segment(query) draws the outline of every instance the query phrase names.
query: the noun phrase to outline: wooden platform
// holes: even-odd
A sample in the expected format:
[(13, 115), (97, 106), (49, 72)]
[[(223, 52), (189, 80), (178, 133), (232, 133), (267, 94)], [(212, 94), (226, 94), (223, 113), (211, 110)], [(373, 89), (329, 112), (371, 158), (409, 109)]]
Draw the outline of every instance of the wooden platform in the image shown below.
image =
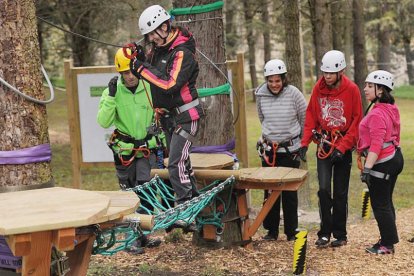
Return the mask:
[(0, 235), (4, 235), (14, 256), (23, 256), (22, 275), (50, 275), (50, 266), (51, 248), (53, 244), (58, 250), (67, 252), (71, 269), (69, 275), (86, 275), (95, 235), (91, 234), (77, 236), (75, 230), (79, 227), (100, 223), (103, 228), (105, 223), (111, 223), (136, 210), (139, 205), (139, 200), (134, 192), (97, 192), (55, 187), (51, 188), (0, 194), (0, 207), (2, 211), (0, 215)]
[[(195, 169), (221, 169), (231, 167), (234, 163), (234, 158), (226, 154), (216, 153), (209, 154), (205, 153), (191, 153), (190, 156), (191, 164), (194, 170)], [(168, 159), (167, 157), (164, 161), (164, 165), (168, 166)]]

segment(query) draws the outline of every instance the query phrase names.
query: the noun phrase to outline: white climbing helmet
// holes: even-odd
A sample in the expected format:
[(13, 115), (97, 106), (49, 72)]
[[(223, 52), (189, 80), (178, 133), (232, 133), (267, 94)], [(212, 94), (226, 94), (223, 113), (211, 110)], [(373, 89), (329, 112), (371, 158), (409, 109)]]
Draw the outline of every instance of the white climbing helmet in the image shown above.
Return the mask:
[(142, 35), (148, 34), (156, 29), (164, 22), (170, 19), (171, 17), (167, 11), (162, 7), (159, 5), (154, 5), (145, 9), (141, 14), (139, 18), (138, 25), (140, 31)]
[(267, 77), (273, 75), (278, 75), (282, 74), (287, 73), (286, 67), (285, 63), (281, 60), (277, 59), (272, 59), (265, 64), (264, 69), (264, 77)]
[(322, 59), (321, 66), (320, 68), (322, 72), (326, 72), (333, 73), (338, 72), (346, 68), (346, 63), (344, 54), (340, 51), (334, 50), (332, 50), (325, 53)]
[(393, 90), (394, 84), (394, 76), (390, 72), (382, 70), (377, 70), (368, 74), (367, 78), (366, 78), (365, 82), (368, 82), (376, 84), (380, 84), (385, 86)]

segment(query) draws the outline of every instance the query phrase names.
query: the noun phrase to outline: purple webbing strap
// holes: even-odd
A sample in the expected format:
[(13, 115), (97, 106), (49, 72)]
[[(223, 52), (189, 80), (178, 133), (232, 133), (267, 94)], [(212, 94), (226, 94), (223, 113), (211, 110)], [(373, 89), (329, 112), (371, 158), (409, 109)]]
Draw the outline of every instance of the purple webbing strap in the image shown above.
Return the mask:
[(232, 139), (227, 143), (223, 145), (207, 146), (193, 146), (191, 152), (194, 153), (223, 153), (228, 155), (234, 158), (234, 160), (237, 160), (237, 158), (235, 154), (229, 151), (235, 148), (235, 139)]
[(25, 164), (41, 162), (46, 162), (51, 160), (51, 149), (50, 144), (43, 144), (27, 148), (10, 151), (0, 151), (0, 164), (2, 165), (21, 164)]

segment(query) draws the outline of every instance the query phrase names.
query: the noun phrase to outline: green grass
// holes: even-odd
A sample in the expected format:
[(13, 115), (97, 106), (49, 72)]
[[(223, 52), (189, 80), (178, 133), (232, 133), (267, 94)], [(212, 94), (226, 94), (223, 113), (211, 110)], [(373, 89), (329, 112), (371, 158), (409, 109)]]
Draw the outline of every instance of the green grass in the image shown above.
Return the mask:
[(394, 94), (396, 98), (405, 99), (414, 99), (414, 86), (404, 85), (405, 86), (401, 86), (396, 88), (395, 87)]

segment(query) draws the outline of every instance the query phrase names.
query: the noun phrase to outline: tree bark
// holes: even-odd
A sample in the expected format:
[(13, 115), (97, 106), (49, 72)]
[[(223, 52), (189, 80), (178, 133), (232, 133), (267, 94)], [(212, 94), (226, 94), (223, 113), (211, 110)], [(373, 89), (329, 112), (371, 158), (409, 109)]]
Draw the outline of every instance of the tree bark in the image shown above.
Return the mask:
[(330, 5), (328, 0), (309, 0), (310, 9), (311, 15), (311, 21), (313, 33), (313, 40), (315, 48), (316, 71), (318, 72), (318, 76), (321, 77), (320, 67), (321, 61), (323, 56), (327, 51), (332, 50), (332, 39)]
[[(38, 41), (37, 24), (34, 1), (26, 0), (1, 0), (0, 5), (0, 77), (19, 90), (27, 95), (37, 99), (46, 99), (42, 89), (42, 83), (39, 45)], [(18, 95), (5, 86), (0, 84), (0, 115), (2, 123), (0, 125), (0, 151), (13, 151), (49, 143), (46, 107), (29, 101)], [(49, 162), (40, 162), (20, 165), (8, 164), (0, 166), (0, 189), (28, 189), (51, 181), (51, 171)]]
[(295, 0), (284, 0), (285, 32), (286, 36), (285, 41), (285, 57), (286, 65), (288, 70), (289, 82), (295, 86), (303, 92), (303, 79), (302, 70), (303, 66), (302, 51), (302, 43), (300, 37), (300, 22), (299, 1)]
[[(225, 64), (226, 56), (224, 41), (224, 28), (222, 18), (223, 14), (221, 9), (206, 13), (178, 16), (176, 17), (176, 21), (185, 21), (191, 18), (192, 24), (184, 24), (183, 27), (188, 27), (195, 37), (198, 49), (215, 63), (223, 73), (227, 75), (227, 69)], [(222, 145), (234, 138), (234, 127), (232, 122), (233, 118), (231, 111), (231, 104), (229, 95), (216, 95), (207, 97), (202, 99), (205, 105), (206, 114), (205, 118), (201, 120), (199, 133), (197, 134), (198, 145)], [(197, 82), (197, 88), (212, 88), (226, 83), (226, 80), (220, 72), (215, 68), (203, 57), (199, 54), (196, 55), (199, 62), (200, 70)], [(223, 234), (223, 242), (241, 240), (240, 230), (239, 226), (235, 223), (226, 224), (226, 230)], [(174, 0), (173, 3), (174, 8), (190, 7), (194, 4), (194, 0)], [(214, 0), (199, 0), (196, 5), (203, 5), (215, 2)], [(235, 209), (234, 200), (231, 209), (234, 211), (229, 216), (234, 216)], [(196, 234), (194, 238), (195, 243), (201, 243)], [(201, 20), (209, 18), (215, 18), (217, 19)]]
[(354, 61), (354, 81), (358, 86), (360, 90), (362, 101), (364, 111), (367, 106), (367, 102), (364, 95), (363, 89), (365, 84), (365, 80), (368, 72), (367, 65), (366, 51), (365, 40), (365, 32), (364, 7), (364, 0), (353, 0), (352, 14), (353, 16), (353, 39)]

